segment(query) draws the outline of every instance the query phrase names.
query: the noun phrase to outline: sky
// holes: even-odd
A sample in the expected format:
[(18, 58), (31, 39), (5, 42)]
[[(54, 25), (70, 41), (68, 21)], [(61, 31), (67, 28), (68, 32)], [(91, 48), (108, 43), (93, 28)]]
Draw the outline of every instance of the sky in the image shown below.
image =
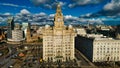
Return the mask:
[(78, 16), (83, 15), (89, 13), (94, 13), (99, 11), (103, 9), (104, 5), (108, 3), (109, 2), (111, 1), (109, 0), (20, 0), (22, 1), (18, 0), (0, 0), (0, 11), (1, 9), (0, 13), (4, 13), (7, 12), (15, 14), (15, 13), (19, 13), (21, 11), (19, 10), (25, 9), (29, 10), (31, 13), (35, 13), (44, 12), (48, 14), (54, 13), (55, 11), (55, 7), (58, 2), (62, 5), (63, 14), (68, 15)]
[(23, 12), (34, 14), (43, 12), (48, 15), (53, 14), (54, 14), (56, 9), (56, 5), (59, 3), (61, 5), (63, 14), (66, 15), (77, 17), (84, 18), (95, 18), (93, 19), (97, 18), (101, 19), (101, 18), (105, 20), (105, 19), (109, 20), (113, 20), (112, 21), (117, 19), (117, 21), (119, 17), (120, 19), (120, 0), (0, 0), (0, 14), (8, 14), (17, 15), (15, 14)]

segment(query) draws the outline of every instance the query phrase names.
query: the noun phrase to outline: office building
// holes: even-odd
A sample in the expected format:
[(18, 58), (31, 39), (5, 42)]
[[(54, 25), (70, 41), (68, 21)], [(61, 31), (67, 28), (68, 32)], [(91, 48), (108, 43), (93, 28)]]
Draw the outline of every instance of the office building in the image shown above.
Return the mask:
[(10, 38), (12, 39), (8, 38), (8, 42), (14, 43), (15, 42), (20, 42), (24, 40), (25, 40), (24, 37), (23, 30), (21, 30), (21, 25), (19, 23), (15, 23), (14, 31), (13, 29), (12, 32), (12, 38)]
[(11, 39), (12, 37), (12, 31), (14, 28), (14, 18), (9, 18), (7, 22), (8, 24), (7, 35), (7, 39)]
[(120, 61), (120, 40), (115, 39), (111, 38), (107, 38), (101, 35), (94, 36), (96, 35), (93, 36), (95, 37), (88, 35), (90, 36), (83, 36), (85, 37), (81, 36), (78, 35), (75, 40), (77, 40), (75, 42), (76, 48), (82, 52), (90, 61), (95, 62), (103, 62), (107, 61), (107, 62), (111, 61), (116, 62)]
[(74, 52), (74, 39), (75, 35), (74, 28), (70, 25), (67, 27), (64, 26), (63, 15), (61, 11), (61, 9), (60, 5), (57, 5), (57, 8), (56, 13), (54, 19), (54, 25), (55, 26), (51, 27), (48, 25), (46, 25), (43, 31), (43, 60), (46, 61), (51, 61), (56, 62), (54, 61), (62, 62), (69, 61), (75, 59)]

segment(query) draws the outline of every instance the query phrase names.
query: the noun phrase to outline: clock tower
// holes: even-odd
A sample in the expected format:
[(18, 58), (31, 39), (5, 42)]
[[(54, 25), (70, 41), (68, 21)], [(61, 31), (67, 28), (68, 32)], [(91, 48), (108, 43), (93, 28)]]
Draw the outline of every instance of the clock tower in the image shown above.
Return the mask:
[(63, 15), (61, 9), (61, 7), (58, 3), (57, 8), (54, 20), (54, 27), (57, 28), (63, 28), (64, 26)]
[(46, 61), (61, 62), (70, 61), (74, 59), (75, 58), (74, 55), (74, 39), (75, 35), (74, 28), (71, 26), (65, 27), (64, 25), (64, 21), (63, 19), (64, 17), (62, 13), (60, 4), (58, 4), (57, 7), (54, 19), (54, 26), (52, 27), (48, 26), (44, 28), (43, 33), (43, 60)]

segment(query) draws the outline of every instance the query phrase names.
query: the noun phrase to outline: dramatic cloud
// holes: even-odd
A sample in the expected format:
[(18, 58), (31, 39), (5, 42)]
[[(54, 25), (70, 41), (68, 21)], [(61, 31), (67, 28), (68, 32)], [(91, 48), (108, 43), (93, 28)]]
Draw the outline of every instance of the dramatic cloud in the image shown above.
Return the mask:
[[(46, 13), (42, 12), (35, 14), (30, 14), (30, 12), (28, 10), (24, 9), (22, 10), (20, 10), (22, 11), (14, 16), (15, 20), (14, 18), (15, 23), (19, 23), (28, 22), (34, 24), (44, 25), (47, 24), (53, 25), (54, 21), (54, 14), (47, 15)], [(65, 25), (69, 25), (70, 24), (75, 25), (86, 24), (90, 23), (91, 24), (103, 24), (102, 19), (93, 19), (95, 18), (90, 19), (80, 18), (70, 15), (65, 15), (64, 17), (64, 21)], [(8, 19), (1, 17), (0, 16), (0, 21), (4, 21)], [(9, 13), (4, 13), (7, 15), (9, 15)]]
[(19, 12), (22, 14), (30, 14), (30, 13), (27, 9), (23, 9)]
[(96, 13), (91, 14), (81, 15), (80, 18), (93, 18), (105, 16), (105, 17), (112, 18), (120, 17), (120, 0), (111, 0), (111, 2), (107, 3), (103, 8), (102, 10)]
[(63, 6), (71, 8), (78, 6), (81, 6), (93, 4), (98, 4), (104, 1), (102, 0), (69, 0), (70, 2), (69, 3), (65, 0), (66, 1), (58, 0), (30, 0), (34, 5), (44, 7), (42, 8), (54, 9), (55, 7), (58, 3), (62, 6)]
[(15, 7), (19, 8), (17, 7), (24, 8), (30, 8), (32, 7), (22, 6), (18, 5), (9, 3), (0, 3), (0, 5), (7, 6)]
[(102, 0), (71, 0), (71, 4), (68, 5), (68, 7), (72, 8), (77, 6), (81, 6), (93, 4), (98, 4), (104, 1)]
[(86, 23), (95, 24), (104, 24), (102, 19), (98, 18), (91, 18), (87, 19), (85, 18), (80, 18), (79, 21), (83, 23), (84, 23), (88, 24)]
[(62, 7), (63, 6), (67, 3), (61, 1), (53, 0), (30, 0), (34, 5), (43, 7), (44, 8), (51, 9), (55, 9), (57, 4), (59, 3)]
[(104, 10), (108, 11), (109, 10), (116, 11), (114, 10), (119, 10), (120, 12), (120, 0), (112, 0), (112, 1), (104, 6)]
[[(67, 15), (65, 16), (64, 17), (65, 23), (70, 24), (76, 25), (85, 24), (89, 24), (87, 23), (94, 24), (103, 24), (103, 23), (102, 19), (96, 18), (97, 19), (93, 18), (79, 18), (71, 15)], [(88, 13), (88, 15), (89, 15), (89, 14)]]
[(95, 18), (91, 19), (88, 19), (88, 23), (94, 23), (103, 24), (102, 20), (98, 18), (99, 19), (93, 19)]

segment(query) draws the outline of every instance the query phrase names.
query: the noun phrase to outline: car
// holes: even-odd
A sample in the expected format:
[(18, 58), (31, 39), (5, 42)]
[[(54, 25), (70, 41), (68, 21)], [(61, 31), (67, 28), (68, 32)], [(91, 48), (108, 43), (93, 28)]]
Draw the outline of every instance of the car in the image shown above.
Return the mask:
[(0, 56), (2, 56), (3, 55), (0, 51)]
[(11, 65), (7, 68), (13, 68), (13, 66)]

